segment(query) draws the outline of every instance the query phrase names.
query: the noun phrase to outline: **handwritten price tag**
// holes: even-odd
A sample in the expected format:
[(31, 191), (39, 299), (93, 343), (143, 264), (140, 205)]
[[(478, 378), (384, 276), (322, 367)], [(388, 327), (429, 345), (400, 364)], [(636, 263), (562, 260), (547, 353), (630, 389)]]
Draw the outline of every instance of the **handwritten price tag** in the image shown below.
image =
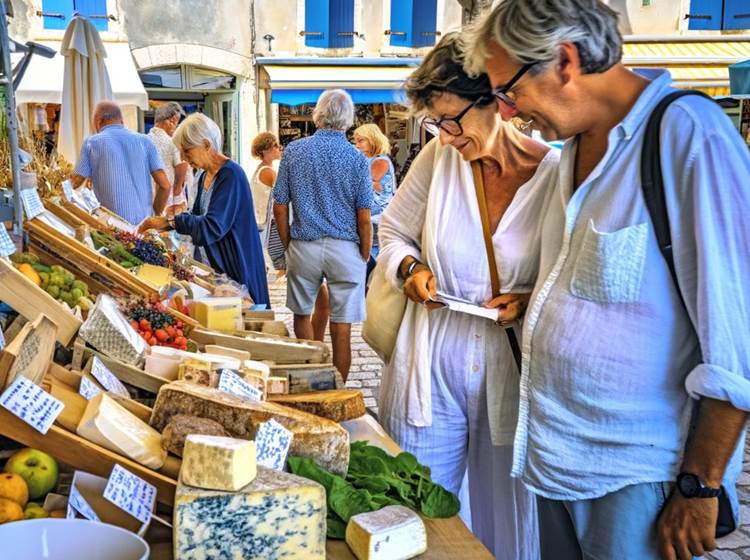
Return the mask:
[(45, 212), (45, 209), (41, 200), (35, 188), (28, 188), (20, 191), (21, 200), (27, 219), (31, 220), (36, 217)]
[(156, 497), (156, 488), (144, 480), (116, 464), (111, 473), (103, 494), (104, 498), (145, 524), (150, 521)]
[(74, 199), (74, 195), (73, 188), (72, 184), (70, 180), (66, 180), (62, 182), (63, 194), (66, 200), (71, 201)]
[(64, 408), (64, 404), (23, 376), (18, 376), (0, 397), (0, 405), (43, 434), (46, 434), (56, 418)]
[(119, 380), (106, 366), (97, 356), (94, 356), (91, 370), (91, 374), (101, 383), (104, 388), (115, 394), (126, 398), (130, 398), (129, 393), (123, 384)]
[(0, 223), (0, 257), (7, 257), (12, 254), (15, 253), (16, 249), (15, 245), (9, 235), (4, 225)]
[(290, 445), (293, 437), (293, 433), (282, 426), (276, 421), (272, 419), (261, 425), (256, 434), (256, 463), (265, 467), (277, 470), (283, 470)]
[(4, 337), (4, 335), (1, 328), (0, 329), (0, 350), (1, 352), (4, 348), (6, 343)]
[(85, 204), (87, 210), (90, 212), (97, 209), (101, 207), (101, 205), (92, 189), (82, 187), (77, 190), (81, 195)]
[(80, 383), (79, 392), (86, 400), (90, 400), (102, 391), (92, 382), (86, 377), (82, 377)]
[(248, 383), (238, 375), (231, 370), (227, 369), (222, 369), (218, 386), (219, 390), (257, 402), (261, 401), (263, 393), (257, 388)]
[(97, 515), (80, 493), (75, 485), (71, 485), (70, 494), (68, 502), (68, 509), (66, 517), (71, 518), (75, 518), (75, 512), (71, 512), (71, 507), (87, 519), (94, 521), (100, 521)]

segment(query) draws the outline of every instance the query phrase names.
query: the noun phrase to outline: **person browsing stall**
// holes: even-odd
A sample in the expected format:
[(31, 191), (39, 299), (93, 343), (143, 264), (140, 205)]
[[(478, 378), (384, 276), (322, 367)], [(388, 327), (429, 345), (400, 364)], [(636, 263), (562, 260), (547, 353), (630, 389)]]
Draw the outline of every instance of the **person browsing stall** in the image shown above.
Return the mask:
[[(185, 193), (186, 176), (189, 171), (189, 164), (183, 161), (179, 151), (173, 142), (172, 137), (180, 121), (185, 115), (181, 105), (176, 102), (166, 102), (154, 111), (154, 125), (149, 132), (148, 136), (156, 147), (164, 164), (164, 170), (172, 187), (165, 211), (166, 215), (173, 216), (187, 209), (187, 201)], [(158, 188), (154, 180), (154, 191)]]

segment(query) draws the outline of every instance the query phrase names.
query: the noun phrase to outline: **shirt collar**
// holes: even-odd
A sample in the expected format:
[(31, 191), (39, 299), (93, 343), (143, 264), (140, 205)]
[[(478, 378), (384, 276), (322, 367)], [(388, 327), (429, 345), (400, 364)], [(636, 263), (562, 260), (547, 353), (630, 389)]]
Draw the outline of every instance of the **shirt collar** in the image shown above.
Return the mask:
[(345, 131), (336, 130), (328, 128), (322, 128), (315, 131), (315, 135), (326, 136), (345, 136)]
[(124, 128), (124, 124), (113, 123), (105, 126), (100, 129), (100, 133), (107, 129)]
[(163, 135), (168, 136), (170, 136), (164, 130), (159, 127), (155, 126), (153, 126), (150, 131), (150, 133)]
[(642, 68), (635, 70), (635, 73), (649, 80), (651, 82), (642, 92), (628, 114), (616, 128), (617, 130), (622, 131), (622, 136), (627, 139), (631, 138), (638, 127), (646, 121), (648, 116), (659, 99), (661, 99), (665, 90), (669, 88), (672, 80), (669, 71), (662, 69), (648, 69)]

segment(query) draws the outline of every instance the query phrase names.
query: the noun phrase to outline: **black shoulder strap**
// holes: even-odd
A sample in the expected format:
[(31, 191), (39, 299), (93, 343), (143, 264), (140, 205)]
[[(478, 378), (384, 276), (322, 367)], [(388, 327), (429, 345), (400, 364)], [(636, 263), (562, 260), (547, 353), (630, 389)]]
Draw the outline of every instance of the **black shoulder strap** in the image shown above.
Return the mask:
[(652, 112), (646, 127), (641, 155), (641, 179), (643, 194), (653, 225), (659, 247), (668, 267), (680, 299), (685, 307), (685, 301), (681, 291), (676, 273), (673, 255), (669, 219), (666, 202), (661, 164), (660, 141), (660, 131), (663, 114), (671, 103), (681, 97), (688, 95), (698, 95), (711, 99), (701, 92), (692, 90), (680, 90), (672, 93), (663, 98)]

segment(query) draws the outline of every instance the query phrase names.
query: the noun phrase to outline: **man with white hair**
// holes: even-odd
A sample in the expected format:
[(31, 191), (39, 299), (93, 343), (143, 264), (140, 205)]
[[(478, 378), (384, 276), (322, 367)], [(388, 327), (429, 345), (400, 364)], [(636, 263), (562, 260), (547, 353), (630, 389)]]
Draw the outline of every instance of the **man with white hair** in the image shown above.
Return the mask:
[[(78, 187), (87, 179), (91, 179), (93, 190), (101, 204), (132, 224), (138, 224), (153, 213), (161, 214), (164, 209), (172, 187), (164, 171), (164, 165), (154, 145), (146, 135), (133, 132), (125, 128), (121, 111), (114, 101), (102, 101), (95, 108), (92, 123), (95, 133), (84, 140), (72, 179), (73, 187)], [(158, 186), (153, 194), (151, 183), (152, 177)]]
[[(172, 137), (181, 119), (185, 114), (181, 104), (171, 101), (158, 106), (154, 113), (154, 125), (149, 132), (148, 136), (156, 147), (164, 164), (164, 170), (172, 187), (169, 199), (167, 202), (165, 212), (167, 216), (174, 216), (187, 209), (187, 200), (185, 194), (185, 181), (189, 168), (189, 164), (183, 161), (177, 148), (173, 142)], [(155, 194), (157, 187), (155, 180), (153, 186)]]
[[(734, 127), (712, 100), (693, 94), (674, 99), (667, 70), (628, 70), (622, 63), (622, 41), (615, 12), (599, 0), (502, 0), (467, 38), (470, 70), (488, 72), (502, 117), (527, 120), (549, 140), (565, 138), (557, 187), (560, 191), (543, 218), (540, 275), (529, 303), (522, 343), (523, 361), (519, 421), (515, 441), (513, 471), (538, 497), (543, 559), (690, 559), (716, 547), (715, 537), (735, 529), (738, 506), (735, 483), (741, 464), (744, 430), (750, 407), (750, 221), (750, 155)], [(649, 156), (656, 157), (654, 182), (641, 180)], [(646, 135), (647, 121), (664, 106), (661, 125)], [(662, 208), (653, 203), (664, 196)]]
[[(318, 129), (313, 136), (290, 143), (284, 152), (274, 190), (274, 215), (282, 242), (287, 249), (286, 257), (288, 282), (287, 305), (294, 314), (294, 326), (296, 337), (313, 340), (311, 316), (322, 281), (326, 281), (330, 294), (330, 325), (334, 364), (346, 381), (351, 363), (351, 324), (365, 319), (364, 295), (366, 266), (372, 243), (371, 210), (373, 198), (368, 160), (347, 139), (345, 131), (353, 125), (354, 107), (350, 95), (342, 90), (329, 90), (320, 95), (312, 118)], [(289, 228), (289, 203), (293, 208), (294, 220)]]

